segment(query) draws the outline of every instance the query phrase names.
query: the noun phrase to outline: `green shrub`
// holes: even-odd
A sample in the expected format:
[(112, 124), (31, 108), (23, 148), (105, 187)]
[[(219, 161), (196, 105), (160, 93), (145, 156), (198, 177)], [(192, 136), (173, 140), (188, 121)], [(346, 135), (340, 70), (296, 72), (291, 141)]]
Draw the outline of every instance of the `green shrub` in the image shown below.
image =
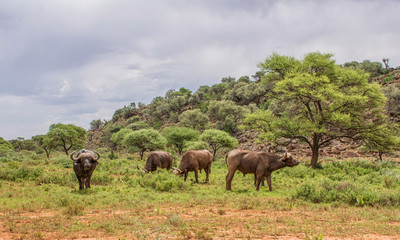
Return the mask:
[(161, 169), (154, 172), (146, 174), (143, 174), (143, 176), (136, 179), (137, 185), (141, 186), (142, 187), (154, 189), (158, 191), (167, 191), (165, 192), (176, 190), (182, 190), (186, 188), (188, 184), (184, 182), (182, 178), (179, 177), (174, 175), (170, 172), (165, 171), (164, 169)]
[(23, 165), (18, 168), (4, 168), (0, 169), (0, 179), (5, 180), (14, 181), (29, 180), (33, 180), (39, 177), (44, 173), (43, 169), (39, 168), (30, 168), (24, 165)]

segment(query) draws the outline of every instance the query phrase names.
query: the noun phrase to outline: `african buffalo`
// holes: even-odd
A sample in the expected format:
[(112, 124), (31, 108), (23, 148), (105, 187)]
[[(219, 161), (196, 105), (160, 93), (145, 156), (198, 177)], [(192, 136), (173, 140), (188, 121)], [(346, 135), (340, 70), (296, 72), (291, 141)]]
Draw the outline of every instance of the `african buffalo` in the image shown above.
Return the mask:
[(70, 154), (70, 157), (73, 161), (73, 168), (77, 178), (79, 182), (79, 189), (82, 190), (86, 187), (86, 188), (90, 188), (90, 182), (92, 174), (96, 167), (98, 163), (100, 156), (97, 152), (84, 149), (82, 149), (74, 156), (75, 151)]
[(167, 170), (171, 169), (173, 161), (173, 156), (168, 152), (158, 151), (154, 151), (152, 152), (151, 152), (147, 159), (146, 165), (145, 166), (142, 170), (144, 173), (157, 170), (157, 167), (164, 168), (168, 169)]
[(198, 170), (200, 170), (204, 169), (206, 173), (206, 178), (205, 182), (209, 182), (209, 175), (211, 168), (212, 163), (213, 161), (213, 157), (211, 153), (207, 150), (188, 150), (182, 157), (182, 159), (178, 168), (174, 168), (174, 169), (173, 173), (177, 175), (180, 174), (184, 174), (184, 181), (186, 181), (187, 177), (189, 171), (194, 171), (195, 175), (196, 183), (199, 183), (198, 178)]
[(261, 182), (266, 177), (268, 182), (269, 190), (272, 191), (271, 182), (271, 173), (276, 170), (286, 167), (286, 166), (291, 167), (295, 166), (300, 163), (292, 157), (290, 153), (286, 153), (281, 157), (277, 155), (266, 152), (259, 152), (243, 150), (236, 149), (229, 152), (226, 156), (227, 163), (228, 167), (228, 173), (226, 176), (226, 189), (231, 191), (231, 184), (234, 174), (238, 170), (244, 174), (251, 173), (255, 173), (256, 183), (256, 190), (259, 191), (259, 186)]

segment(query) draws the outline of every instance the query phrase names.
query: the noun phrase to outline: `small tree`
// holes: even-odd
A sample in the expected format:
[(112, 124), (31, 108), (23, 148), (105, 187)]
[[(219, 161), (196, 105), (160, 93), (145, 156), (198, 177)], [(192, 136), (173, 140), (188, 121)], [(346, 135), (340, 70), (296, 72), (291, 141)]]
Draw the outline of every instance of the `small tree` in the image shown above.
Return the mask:
[(200, 109), (195, 109), (193, 110), (188, 110), (179, 115), (179, 125), (183, 126), (184, 127), (189, 127), (198, 130), (203, 130), (207, 127), (209, 123), (209, 119), (207, 115), (201, 112)]
[(177, 148), (179, 156), (183, 154), (182, 153), (184, 146), (186, 142), (191, 141), (197, 140), (200, 134), (198, 131), (190, 128), (184, 127), (168, 127), (163, 130), (163, 134), (167, 140), (168, 144), (172, 145)]
[(100, 129), (103, 125), (104, 127), (104, 121), (103, 121), (100, 119), (96, 120), (92, 120), (90, 123), (90, 130), (95, 130)]
[(143, 130), (133, 131), (131, 132), (126, 135), (123, 142), (128, 147), (133, 147), (139, 149), (140, 157), (141, 161), (143, 158), (144, 152), (148, 150), (151, 151), (158, 149), (164, 149), (167, 141), (157, 130), (151, 129), (141, 129)]
[(200, 136), (200, 140), (205, 141), (209, 146), (212, 151), (213, 155), (213, 161), (215, 161), (215, 157), (219, 149), (224, 148), (230, 148), (228, 149), (234, 148), (238, 145), (238, 141), (227, 133), (223, 131), (215, 129), (209, 129), (203, 132)]
[(384, 153), (388, 153), (392, 152), (395, 148), (399, 148), (400, 146), (399, 128), (394, 124), (382, 124), (377, 126), (376, 130), (372, 132), (367, 132), (363, 133), (365, 141), (365, 146), (369, 149), (378, 153), (378, 158), (381, 162), (383, 160), (382, 157)]
[(69, 155), (69, 150), (74, 147), (77, 148), (82, 147), (84, 143), (86, 136), (86, 130), (80, 127), (76, 126), (72, 124), (63, 124), (60, 123), (56, 124), (52, 124), (49, 129), (49, 131), (47, 135), (54, 143), (55, 144), (59, 146), (62, 146), (66, 155)]
[(40, 147), (45, 151), (47, 159), (48, 158), (50, 158), (50, 154), (51, 152), (56, 146), (55, 142), (47, 135), (35, 135), (37, 136), (33, 136), (32, 138), (38, 145)]

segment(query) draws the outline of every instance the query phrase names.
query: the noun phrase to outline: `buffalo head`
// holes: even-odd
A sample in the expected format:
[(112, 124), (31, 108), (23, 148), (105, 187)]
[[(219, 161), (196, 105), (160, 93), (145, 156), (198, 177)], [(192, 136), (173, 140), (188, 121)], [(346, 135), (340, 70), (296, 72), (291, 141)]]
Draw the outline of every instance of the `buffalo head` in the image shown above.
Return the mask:
[(173, 174), (178, 175), (180, 175), (184, 173), (183, 171), (178, 168), (175, 168), (174, 166), (173, 170)]
[(96, 165), (100, 157), (100, 154), (94, 151), (90, 151), (88, 150), (82, 149), (74, 156), (75, 151), (71, 153), (70, 157), (74, 162), (74, 164), (82, 164), (84, 170), (87, 171), (90, 169), (93, 164)]
[(293, 158), (292, 154), (291, 154), (287, 152), (286, 151), (282, 158), (282, 160), (281, 158), (282, 162), (286, 165), (285, 166), (291, 167), (299, 165), (300, 162)]

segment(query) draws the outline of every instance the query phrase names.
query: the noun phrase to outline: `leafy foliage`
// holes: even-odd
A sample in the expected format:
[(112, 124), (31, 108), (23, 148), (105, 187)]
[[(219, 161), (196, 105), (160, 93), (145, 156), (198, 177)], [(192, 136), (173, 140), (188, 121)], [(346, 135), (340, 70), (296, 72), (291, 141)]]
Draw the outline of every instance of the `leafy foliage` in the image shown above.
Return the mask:
[(372, 62), (368, 60), (364, 60), (362, 63), (355, 61), (345, 63), (344, 66), (345, 67), (349, 68), (358, 69), (362, 70), (368, 73), (369, 73), (371, 78), (376, 77), (380, 75), (385, 73), (385, 69), (382, 67), (382, 63), (378, 62)]
[(92, 120), (89, 125), (90, 125), (90, 130), (95, 130), (100, 129), (103, 125), (104, 127), (105, 122), (100, 119), (96, 119), (98, 120)]
[(223, 131), (215, 129), (208, 129), (201, 134), (200, 137), (201, 140), (206, 142), (209, 146), (212, 151), (214, 160), (217, 153), (221, 148), (226, 148), (231, 149), (237, 146), (238, 145), (238, 141), (227, 133)]
[(211, 101), (208, 110), (208, 114), (211, 121), (215, 122), (216, 126), (219, 130), (223, 130), (230, 133), (234, 133), (238, 130), (237, 127), (246, 114), (250, 112), (247, 108), (240, 106), (236, 105), (233, 101), (225, 100), (220, 101)]
[[(368, 76), (365, 72), (341, 67), (335, 64), (331, 54), (316, 53), (309, 53), (301, 62), (289, 57), (279, 56), (275, 54), (265, 60), (260, 66), (268, 72), (263, 81), (272, 86), (273, 98), (270, 109), (248, 115), (245, 121), (245, 129), (256, 129), (261, 132), (260, 137), (267, 140), (298, 139), (307, 143), (312, 151), (311, 165), (314, 169), (317, 164), (320, 148), (335, 139), (349, 138), (354, 139), (360, 138), (369, 139), (382, 134), (382, 126), (387, 120), (382, 109), (386, 100), (377, 84), (368, 83)], [(375, 137), (375, 142), (379, 138)]]
[(37, 135), (31, 138), (45, 151), (47, 158), (50, 158), (50, 154), (52, 150), (56, 148), (56, 142), (54, 142), (52, 138), (51, 138), (47, 135)]
[(111, 136), (111, 140), (117, 147), (117, 148), (121, 149), (127, 146), (124, 145), (124, 140), (125, 138), (128, 134), (133, 132), (133, 130), (126, 128), (124, 128), (115, 133)]
[(192, 128), (198, 130), (202, 130), (206, 129), (209, 125), (209, 120), (208, 116), (200, 111), (200, 109), (196, 109), (192, 110), (188, 110), (179, 115), (179, 125), (186, 127)]
[(0, 137), (0, 155), (3, 155), (7, 153), (7, 152), (11, 152), (14, 151), (14, 148), (11, 143), (5, 140), (3, 139), (5, 138)]
[(52, 124), (49, 129), (47, 136), (58, 145), (63, 147), (64, 151), (66, 155), (70, 155), (68, 151), (72, 148), (78, 148), (82, 147), (86, 139), (86, 130), (80, 127), (76, 126), (72, 124), (63, 124), (59, 123), (57, 124)]
[(123, 142), (126, 146), (131, 147), (137, 148), (139, 150), (140, 154), (140, 158), (143, 159), (143, 155), (145, 151), (150, 150), (150, 151), (165, 148), (165, 146), (167, 142), (165, 138), (156, 130), (152, 129), (141, 129), (143, 130), (133, 131), (131, 132), (126, 135)]
[(184, 127), (177, 127), (171, 126), (173, 127), (168, 127), (163, 130), (163, 134), (165, 137), (167, 141), (167, 143), (173, 146), (178, 150), (178, 154), (181, 156), (186, 142), (191, 141), (197, 140), (200, 134), (198, 131), (190, 128)]

